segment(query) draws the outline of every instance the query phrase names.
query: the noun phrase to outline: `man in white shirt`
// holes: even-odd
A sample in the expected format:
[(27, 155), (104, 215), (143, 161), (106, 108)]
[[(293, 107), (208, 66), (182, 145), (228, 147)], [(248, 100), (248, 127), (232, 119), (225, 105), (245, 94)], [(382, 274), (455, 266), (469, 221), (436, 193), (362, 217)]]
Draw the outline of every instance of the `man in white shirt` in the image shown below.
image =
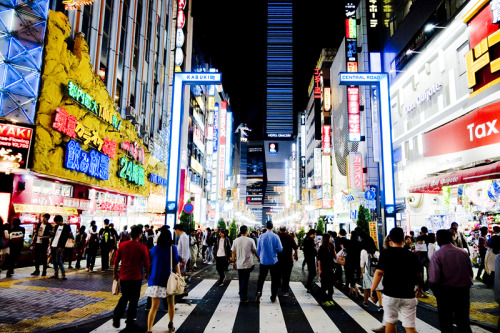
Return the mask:
[(54, 222), (56, 222), (55, 232), (52, 240), (51, 247), (51, 254), (54, 266), (54, 270), (55, 274), (50, 279), (58, 279), (59, 268), (62, 274), (62, 280), (66, 280), (64, 266), (63, 261), (65, 246), (71, 232), (69, 225), (65, 224), (62, 216), (57, 214), (54, 218)]
[(248, 302), (247, 292), (250, 273), (253, 269), (253, 255), (257, 256), (256, 248), (254, 240), (248, 237), (248, 227), (244, 225), (240, 227), (240, 232), (241, 236), (234, 241), (232, 247), (232, 255), (233, 269), (238, 269), (240, 302)]
[(178, 224), (174, 227), (175, 234), (179, 237), (177, 247), (180, 265), (182, 275), (184, 275), (186, 267), (186, 263), (188, 262), (191, 257), (191, 253), (189, 243), (189, 237), (184, 231), (184, 229), (182, 225)]

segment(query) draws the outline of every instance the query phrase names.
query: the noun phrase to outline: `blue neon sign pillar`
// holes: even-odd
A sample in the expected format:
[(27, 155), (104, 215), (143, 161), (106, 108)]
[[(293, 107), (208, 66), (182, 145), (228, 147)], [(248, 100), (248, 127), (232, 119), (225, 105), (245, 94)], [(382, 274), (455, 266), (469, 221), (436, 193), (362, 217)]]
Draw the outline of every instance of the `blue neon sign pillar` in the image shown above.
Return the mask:
[(221, 74), (216, 72), (211, 72), (207, 73), (201, 72), (195, 73), (174, 73), (172, 109), (171, 109), (169, 157), (167, 183), (166, 224), (172, 227), (175, 225), (178, 206), (179, 174), (180, 150), (181, 137), (182, 133), (183, 105), (184, 89), (185, 85), (217, 85), (221, 83)]
[(383, 202), (383, 208), (386, 226), (386, 231), (389, 232), (387, 227), (395, 225), (395, 190), (393, 164), (392, 131), (389, 86), (388, 73), (357, 73), (340, 73), (340, 85), (365, 85), (376, 86), (379, 94), (380, 102), (379, 114), (381, 135), (382, 169), (382, 177), (383, 189), (381, 189), (381, 194)]

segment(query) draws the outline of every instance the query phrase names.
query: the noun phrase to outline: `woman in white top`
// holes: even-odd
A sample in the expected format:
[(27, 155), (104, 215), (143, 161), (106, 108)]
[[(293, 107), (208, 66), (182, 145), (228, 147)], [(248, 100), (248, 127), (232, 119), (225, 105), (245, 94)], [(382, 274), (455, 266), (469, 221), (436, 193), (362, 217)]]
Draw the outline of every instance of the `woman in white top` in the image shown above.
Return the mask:
[[(380, 254), (374, 242), (373, 238), (368, 236), (367, 238), (363, 240), (363, 248), (361, 252), (360, 258), (360, 262), (362, 278), (362, 283), (364, 295), (364, 299), (363, 306), (368, 306), (368, 299), (370, 295), (370, 291), (372, 286), (374, 272), (375, 272), (379, 257)], [(377, 296), (379, 304), (379, 311), (383, 311), (382, 304), (382, 298), (381, 289), (382, 283), (379, 283), (377, 290)]]
[[(0, 269), (4, 263), (6, 256), (10, 253), (10, 249), (8, 245), (9, 238), (8, 225), (4, 223), (3, 218), (0, 217)], [(1, 268), (0, 270), (1, 273)]]

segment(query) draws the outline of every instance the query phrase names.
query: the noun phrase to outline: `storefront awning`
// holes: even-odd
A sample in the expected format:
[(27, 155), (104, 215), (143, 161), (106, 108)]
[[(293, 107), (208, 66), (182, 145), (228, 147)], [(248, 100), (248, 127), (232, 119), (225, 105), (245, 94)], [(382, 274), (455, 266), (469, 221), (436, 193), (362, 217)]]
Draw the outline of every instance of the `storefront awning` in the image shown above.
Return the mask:
[(443, 186), (447, 186), (470, 183), (484, 180), (495, 179), (500, 179), (500, 162), (496, 162), (491, 164), (458, 171), (438, 176), (428, 178), (409, 187), (409, 193), (435, 193), (440, 192)]

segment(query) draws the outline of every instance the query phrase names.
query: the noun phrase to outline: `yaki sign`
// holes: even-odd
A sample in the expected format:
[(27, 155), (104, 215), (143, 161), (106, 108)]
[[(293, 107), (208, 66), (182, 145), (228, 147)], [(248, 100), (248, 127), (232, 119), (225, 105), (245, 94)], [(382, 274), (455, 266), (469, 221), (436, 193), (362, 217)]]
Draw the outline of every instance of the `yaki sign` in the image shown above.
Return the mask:
[(30, 150), (33, 133), (33, 129), (27, 127), (8, 124), (0, 124), (0, 169), (26, 169)]

